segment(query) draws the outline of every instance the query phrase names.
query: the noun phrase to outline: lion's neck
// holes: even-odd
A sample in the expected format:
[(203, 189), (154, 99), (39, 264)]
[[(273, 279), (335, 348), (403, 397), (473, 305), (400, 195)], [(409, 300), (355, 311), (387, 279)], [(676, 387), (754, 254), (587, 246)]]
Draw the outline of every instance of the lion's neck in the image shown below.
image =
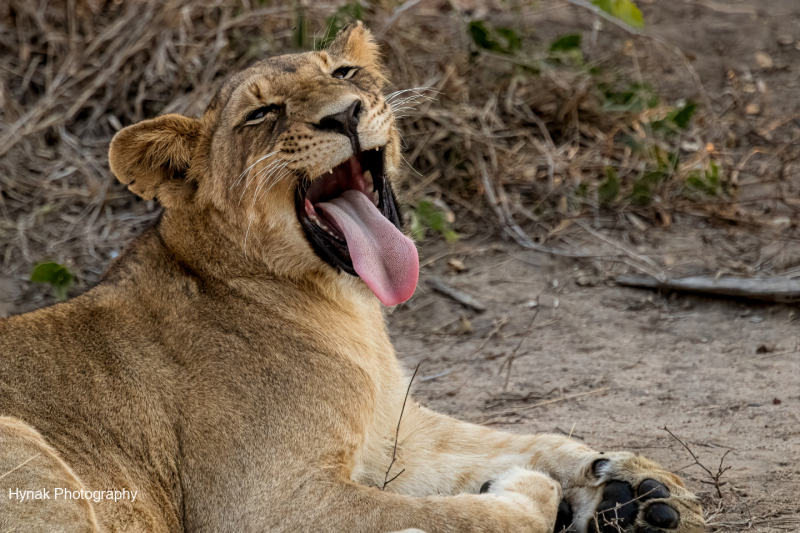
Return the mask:
[(183, 269), (195, 273), (212, 282), (224, 285), (252, 300), (262, 301), (267, 306), (279, 301), (284, 305), (292, 302), (305, 315), (310, 308), (327, 308), (329, 312), (346, 320), (363, 320), (376, 326), (370, 328), (370, 333), (386, 338), (382, 309), (377, 299), (360, 279), (336, 271), (321, 263), (319, 269), (299, 271), (275, 263), (269, 264), (246, 254), (241, 246), (221, 229), (220, 220), (211, 212), (204, 213), (167, 211), (156, 229), (160, 243), (171, 259)]

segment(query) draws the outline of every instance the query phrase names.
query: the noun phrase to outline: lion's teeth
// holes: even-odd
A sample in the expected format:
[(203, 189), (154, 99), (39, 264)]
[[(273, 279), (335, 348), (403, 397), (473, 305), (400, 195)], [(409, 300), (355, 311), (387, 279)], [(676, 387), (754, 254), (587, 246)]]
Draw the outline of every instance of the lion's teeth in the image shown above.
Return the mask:
[(333, 235), (330, 228), (316, 216), (310, 215), (309, 219), (322, 229), (329, 233), (329, 234)]
[(379, 198), (378, 193), (377, 191), (373, 191), (373, 192), (371, 195), (371, 199), (373, 203), (376, 207), (379, 205)]
[(370, 189), (374, 189), (374, 185), (373, 178), (371, 174), (371, 171), (367, 170), (363, 173), (363, 177), (367, 184), (369, 185)]

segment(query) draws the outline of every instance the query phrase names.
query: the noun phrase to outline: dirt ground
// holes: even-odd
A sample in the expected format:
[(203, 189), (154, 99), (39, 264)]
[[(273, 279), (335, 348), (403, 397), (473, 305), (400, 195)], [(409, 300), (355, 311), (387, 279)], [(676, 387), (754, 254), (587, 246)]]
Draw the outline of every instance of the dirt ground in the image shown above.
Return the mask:
[[(420, 363), (415, 396), (429, 406), (460, 418), (517, 432), (550, 432), (568, 434), (598, 449), (625, 449), (639, 452), (680, 473), (703, 499), (713, 524), (728, 524), (733, 531), (745, 530), (750, 522), (758, 531), (800, 530), (800, 353), (797, 349), (798, 308), (786, 305), (754, 304), (617, 287), (581, 261), (553, 258), (508, 244), (487, 245), (487, 238), (459, 245), (466, 253), (445, 256), (423, 269), (420, 287), (412, 300), (396, 309), (390, 317), (392, 335), (402, 362), (410, 370)], [(435, 277), (477, 299), (488, 308), (479, 314), (432, 290), (427, 281)], [(710, 476), (696, 466), (688, 452), (663, 429), (666, 425), (716, 474), (723, 453), (730, 449), (723, 466), (732, 468), (721, 477), (723, 498), (718, 498)], [(445, 247), (425, 247), (422, 262), (448, 252)], [(446, 261), (460, 259), (467, 270), (456, 274)]]
[[(710, 530), (800, 531), (800, 357), (798, 331), (800, 309), (795, 305), (756, 303), (618, 287), (611, 280), (627, 267), (598, 258), (577, 260), (526, 251), (511, 243), (478, 234), (450, 249), (442, 243), (423, 246), (421, 286), (411, 301), (395, 310), (389, 319), (397, 350), (407, 369), (420, 364), (415, 396), (429, 406), (460, 418), (516, 432), (550, 432), (567, 434), (598, 449), (626, 449), (640, 452), (681, 473), (706, 504)], [(670, 274), (737, 272), (758, 275), (793, 271), (799, 263), (797, 217), (792, 210), (766, 200), (780, 187), (796, 193), (800, 179), (797, 169), (778, 176), (773, 155), (797, 150), (800, 137), (800, 4), (796, 0), (754, 1), (640, 1), (651, 32), (681, 47), (700, 76), (706, 96), (736, 138), (732, 152), (738, 157), (756, 146), (768, 154), (743, 167), (741, 193), (766, 219), (786, 212), (791, 224), (749, 226), (683, 213), (669, 229), (646, 225), (642, 232), (613, 218), (596, 219), (594, 226), (637, 253), (651, 257)], [(700, 99), (701, 91), (673, 55), (652, 51), (644, 56), (642, 69), (666, 97)], [(541, 12), (541, 39), (551, 39), (580, 27), (589, 35), (594, 18), (582, 10), (555, 6)], [(434, 277), (484, 303), (487, 311), (478, 313), (433, 290), (427, 282)], [(567, 241), (591, 245), (598, 255), (616, 250), (577, 227), (563, 232)], [(720, 499), (711, 476), (698, 466), (684, 447), (664, 430), (665, 426), (688, 445), (703, 465), (716, 475), (725, 452)], [(615, 36), (599, 31), (597, 48), (614, 46)], [(447, 261), (461, 260), (466, 270), (458, 273)]]
[[(512, 431), (563, 433), (599, 449), (625, 449), (639, 452), (682, 474), (690, 487), (704, 499), (712, 531), (800, 531), (800, 363), (798, 306), (716, 299), (619, 287), (612, 280), (631, 268), (603, 256), (620, 251), (577, 226), (567, 227), (552, 239), (592, 249), (594, 258), (570, 259), (521, 249), (458, 211), (456, 229), (466, 236), (453, 246), (434, 240), (421, 244), (421, 283), (413, 299), (389, 312), (389, 326), (401, 361), (408, 370), (420, 365), (414, 389), (417, 400), (456, 417)], [(719, 118), (732, 131), (730, 153), (741, 165), (740, 194), (757, 213), (762, 223), (749, 225), (689, 212), (676, 213), (668, 228), (607, 215), (590, 221), (596, 230), (657, 263), (668, 273), (737, 273), (751, 275), (786, 273), (800, 266), (800, 237), (796, 207), (771, 200), (774, 192), (800, 192), (800, 165), (777, 165), (777, 159), (800, 153), (800, 3), (796, 0), (641, 0), (641, 6), (651, 32), (682, 48), (703, 83), (702, 91), (676, 57), (654, 45), (642, 57), (641, 70), (667, 99), (707, 97)], [(560, 2), (541, 8), (536, 38), (546, 40), (578, 30), (590, 37), (595, 19), (591, 14)], [(0, 316), (25, 311), (53, 301), (44, 289), (4, 272), (0, 277)], [(487, 309), (480, 314), (431, 289), (433, 277), (478, 299)], [(604, 25), (586, 52), (623, 46), (625, 37)], [(715, 474), (725, 453), (720, 499), (710, 476), (697, 465), (685, 448), (664, 430), (665, 426), (688, 445), (702, 463)], [(81, 276), (90, 282), (106, 267), (100, 261)], [(454, 259), (464, 263), (460, 273), (447, 263)], [(752, 148), (763, 151), (744, 159)], [(120, 246), (132, 237), (123, 232)]]

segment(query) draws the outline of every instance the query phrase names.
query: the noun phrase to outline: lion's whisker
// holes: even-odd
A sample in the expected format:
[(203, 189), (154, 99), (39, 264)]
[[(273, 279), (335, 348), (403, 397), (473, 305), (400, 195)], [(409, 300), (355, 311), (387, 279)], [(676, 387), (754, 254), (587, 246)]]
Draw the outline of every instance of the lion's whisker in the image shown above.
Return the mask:
[(387, 103), (393, 99), (404, 93), (411, 92), (425, 91), (434, 92), (440, 95), (440, 92), (432, 87), (415, 87), (417, 88), (412, 88), (396, 91), (385, 96), (384, 99)]
[(275, 172), (285, 166), (284, 160), (280, 160), (283, 164), (276, 167), (267, 174), (265, 170), (259, 173), (260, 176), (259, 183), (255, 190), (253, 194), (253, 200), (251, 204), (251, 207), (255, 205), (260, 189), (269, 182), (271, 177), (275, 174)]
[(389, 104), (391, 108), (404, 103), (411, 101), (425, 100), (430, 101), (435, 101), (435, 98), (424, 95), (413, 95), (415, 96), (410, 96), (399, 100), (393, 101)]
[(273, 183), (264, 191), (263, 196), (266, 198), (270, 191), (276, 184), (284, 179), (292, 173), (294, 169), (288, 168), (287, 165), (295, 161), (293, 160), (288, 160), (281, 168), (280, 173), (273, 179)]
[(255, 181), (259, 181), (261, 176), (271, 167), (279, 163), (283, 160), (280, 158), (268, 164), (265, 168), (260, 170), (252, 179), (248, 176), (248, 179), (241, 193), (239, 201), (239, 205), (240, 205), (251, 183)]
[(254, 214), (251, 212), (250, 214), (250, 218), (246, 232), (243, 247), (244, 247), (244, 251), (245, 259), (247, 259), (247, 241), (249, 234), (250, 229), (254, 218)]
[[(272, 169), (272, 172), (286, 160), (282, 158), (278, 158), (277, 160), (272, 162), (263, 169), (258, 172), (254, 178), (254, 180), (259, 180), (259, 184), (256, 189), (256, 194), (261, 186), (262, 180), (259, 179)], [(248, 187), (251, 182), (249, 180), (245, 187), (240, 197), (239, 204), (240, 206)], [(268, 175), (266, 179), (270, 179)]]
[(416, 101), (420, 100), (435, 101), (437, 98), (423, 94), (416, 94), (404, 97), (396, 100), (391, 100), (390, 105), (394, 106), (399, 105), (407, 101)]
[[(283, 168), (289, 172), (283, 171), (264, 192), (264, 198), (268, 194), (272, 187), (290, 174), (292, 169), (286, 169), (287, 165), (295, 161), (294, 159), (286, 160), (282, 158), (278, 161), (283, 163), (271, 171), (269, 175), (259, 180), (259, 184), (256, 189), (251, 207), (254, 207), (259, 195), (259, 189), (268, 182), (275, 176), (276, 172), (281, 172)], [(251, 211), (243, 245), (244, 249), (245, 258), (247, 258), (247, 242), (254, 218), (254, 213)], [(264, 170), (261, 170), (258, 175), (264, 174)]]
[(230, 190), (241, 182), (247, 172), (249, 178), (249, 172), (259, 163), (268, 157), (273, 155), (279, 153), (279, 151), (275, 151), (267, 154), (261, 157), (251, 165), (242, 172), (237, 180), (229, 189)]

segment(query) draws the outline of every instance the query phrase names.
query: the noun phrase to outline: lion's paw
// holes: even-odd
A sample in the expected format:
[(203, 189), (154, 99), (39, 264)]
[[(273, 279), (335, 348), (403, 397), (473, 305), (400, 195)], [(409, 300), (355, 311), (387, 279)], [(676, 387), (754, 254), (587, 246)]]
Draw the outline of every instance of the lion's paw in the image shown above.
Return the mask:
[(562, 500), (562, 486), (546, 474), (519, 467), (510, 470), (504, 475), (495, 480), (487, 482), (480, 488), (480, 493), (488, 493), (511, 499), (525, 507), (531, 515), (540, 515), (545, 525), (549, 527), (555, 524), (560, 501)]
[(705, 531), (705, 527), (701, 505), (697, 497), (687, 490), (679, 477), (665, 470), (657, 464), (642, 457), (626, 452), (599, 454), (585, 470), (581, 479), (564, 486), (564, 500), (561, 504), (555, 530), (582, 533), (697, 533)]

